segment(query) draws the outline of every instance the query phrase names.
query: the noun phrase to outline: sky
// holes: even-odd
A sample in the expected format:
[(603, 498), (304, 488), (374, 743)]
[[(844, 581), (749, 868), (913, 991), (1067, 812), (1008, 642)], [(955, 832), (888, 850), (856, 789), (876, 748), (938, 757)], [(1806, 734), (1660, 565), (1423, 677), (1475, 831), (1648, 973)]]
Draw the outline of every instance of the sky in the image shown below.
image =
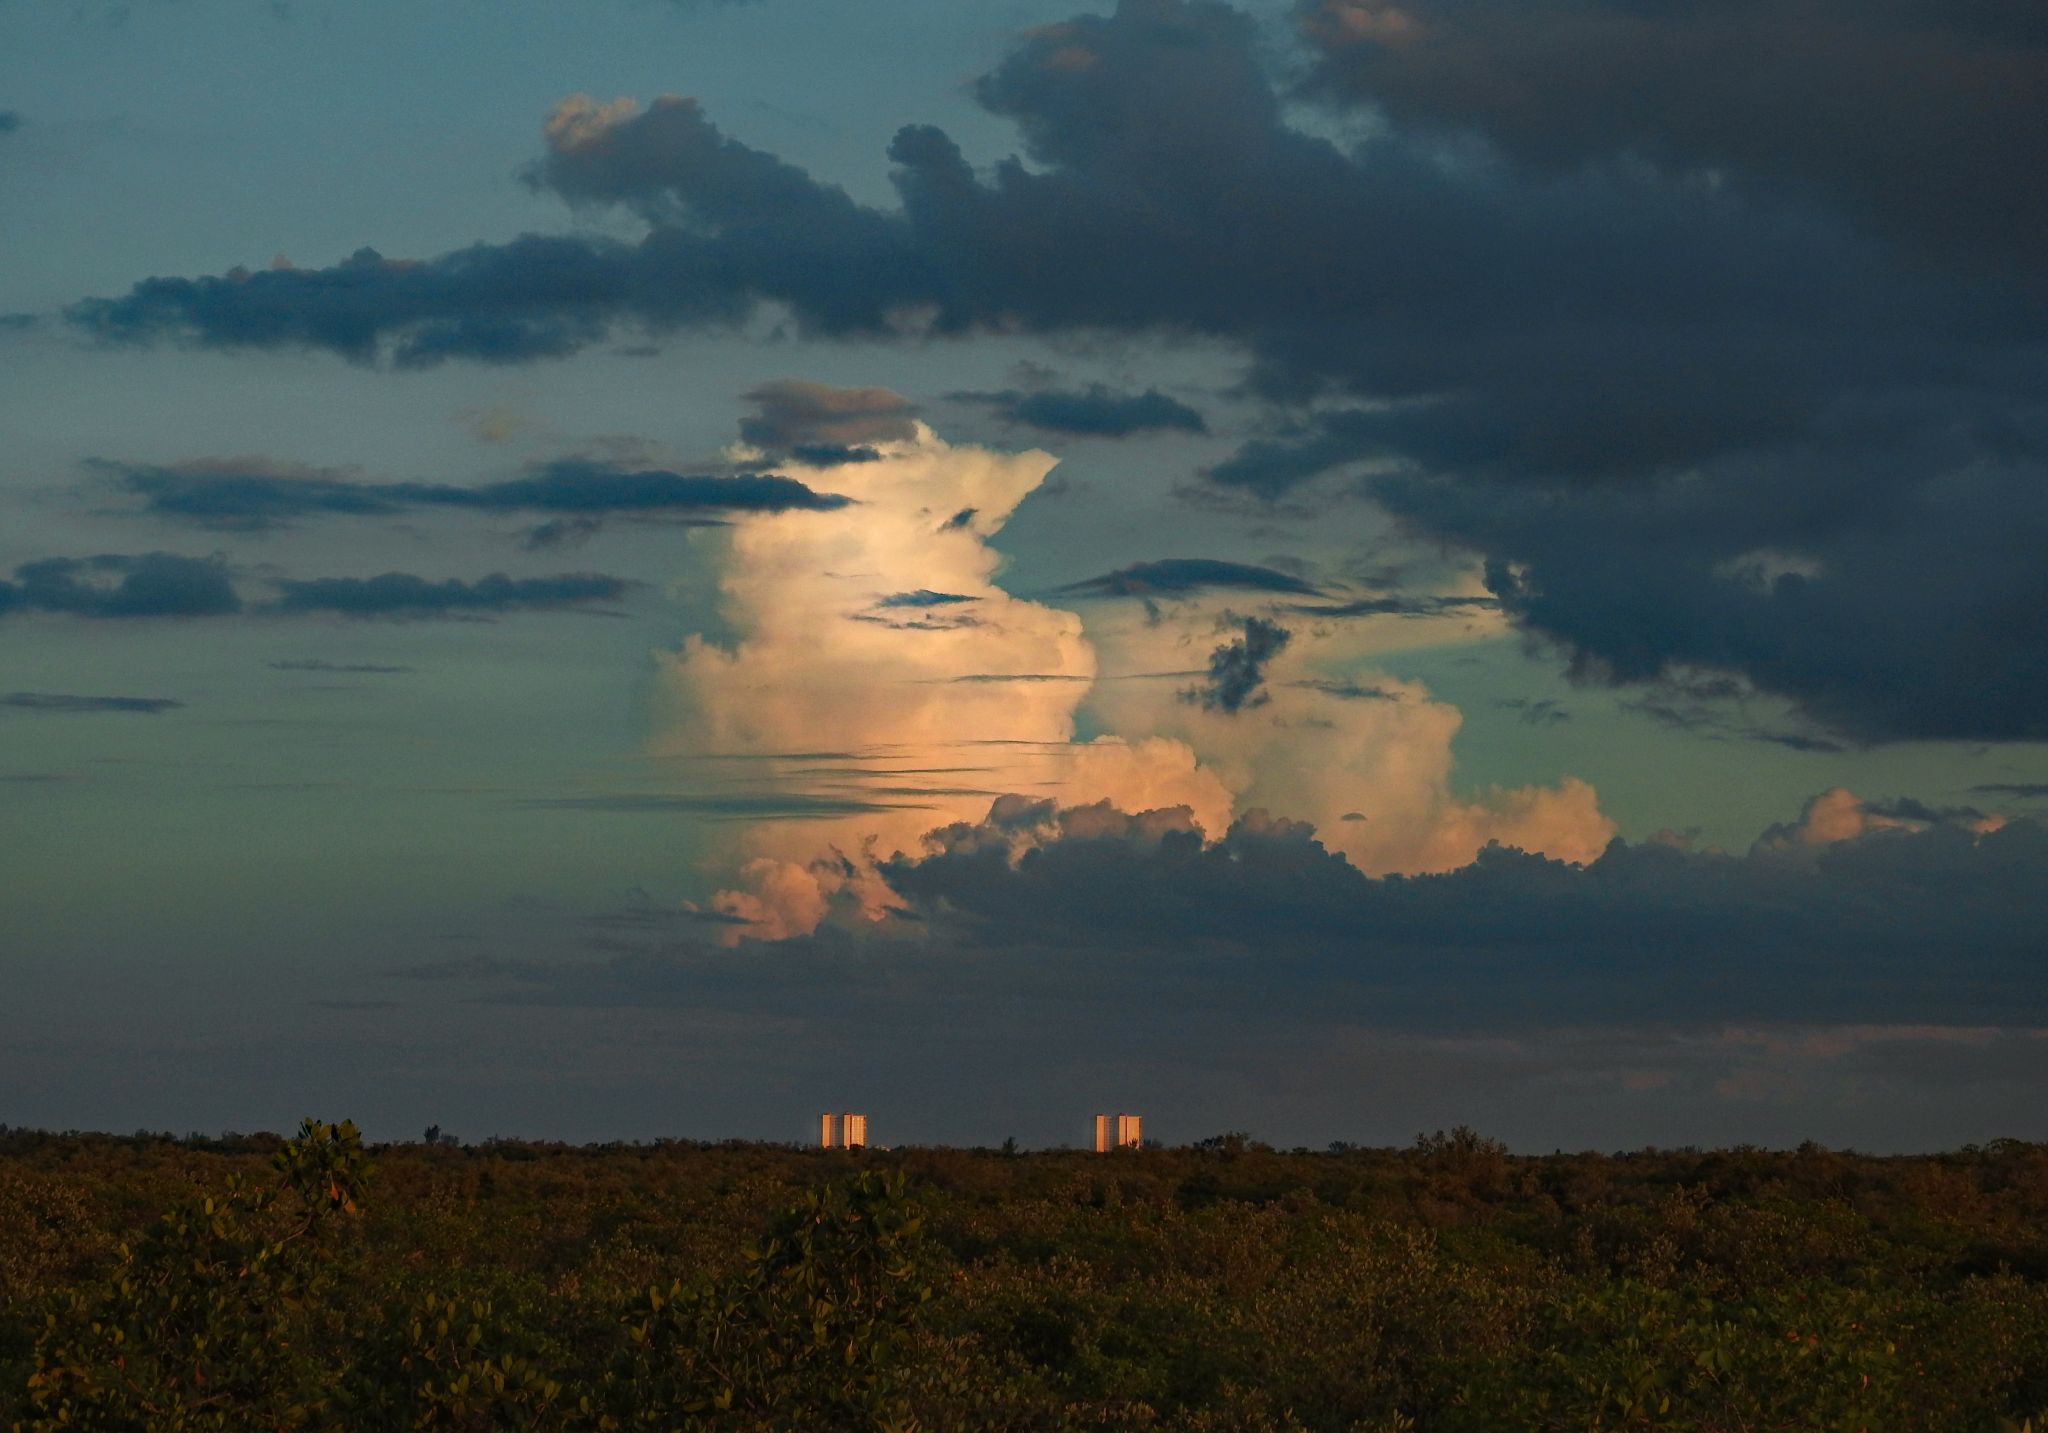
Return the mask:
[(867, 0), (0, 0), (0, 1123), (213, 1132), (353, 1116), (375, 1137), (805, 1138), (819, 1109), (867, 1110), (878, 1143), (1081, 1145), (1095, 1110), (1136, 1111), (1169, 1143), (1240, 1129), (1282, 1145), (1389, 1144), (1462, 1123), (1526, 1150), (1819, 1142), (1889, 1152), (2048, 1134), (2048, 193), (2048, 18), (1991, 2), (1571, 0)]

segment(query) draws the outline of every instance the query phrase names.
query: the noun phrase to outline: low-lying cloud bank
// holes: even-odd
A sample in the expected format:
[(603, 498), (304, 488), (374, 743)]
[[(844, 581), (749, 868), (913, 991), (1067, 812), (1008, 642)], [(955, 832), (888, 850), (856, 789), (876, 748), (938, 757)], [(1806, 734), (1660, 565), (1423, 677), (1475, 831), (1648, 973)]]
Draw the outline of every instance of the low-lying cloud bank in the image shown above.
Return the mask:
[(545, 961), (459, 973), (513, 978), (600, 1003), (676, 999), (803, 1004), (804, 971), (830, 981), (851, 1010), (869, 1001), (1024, 994), (1057, 1001), (1098, 1000), (1133, 1011), (1133, 1030), (1192, 1012), (1442, 1034), (1779, 1023), (1792, 1011), (1807, 1025), (2048, 1027), (2039, 935), (2048, 919), (2048, 827), (2029, 819), (1898, 820), (1837, 789), (1742, 853), (1688, 850), (1670, 839), (1614, 843), (1584, 866), (1492, 845), (1470, 864), (1442, 874), (1371, 877), (1325, 846), (1310, 825), (1252, 810), (1212, 837), (1184, 806), (1128, 813), (1104, 801), (1075, 807), (1023, 796), (998, 797), (982, 818), (949, 824), (876, 864), (889, 901), (882, 921), (849, 901), (829, 909), (813, 933), (715, 946), (664, 938), (621, 960), (573, 966)]
[(1030, 951), (1032, 962), (1096, 964), (1137, 977), (1155, 961), (1176, 980), (1220, 983), (1219, 998), (1343, 1008), (1381, 1023), (1427, 1028), (1776, 1018), (1788, 1009), (1814, 1021), (2048, 1022), (2038, 934), (2048, 919), (2048, 829), (2033, 821), (1903, 819), (1838, 790), (1816, 797), (1799, 821), (1773, 828), (1746, 853), (1694, 852), (1664, 841), (1613, 844), (1582, 866), (1493, 846), (1470, 865), (1436, 875), (1370, 877), (1325, 847), (1311, 826), (1253, 810), (1211, 840), (1185, 810), (1136, 813), (1004, 797), (982, 821), (947, 826), (879, 868), (910, 922), (984, 950)]
[(811, 934), (719, 944), (734, 916), (684, 909), (586, 920), (584, 959), (562, 959), (573, 929), (522, 945), (509, 931), (502, 953), (393, 970), (395, 988), (590, 1019), (673, 1018), (693, 1032), (686, 1056), (722, 1072), (736, 1101), (756, 1087), (827, 1091), (917, 1126), (906, 1138), (1080, 1139), (1075, 1113), (1119, 1099), (1172, 1140), (1246, 1126), (1271, 1139), (1395, 1139), (1486, 1110), (1487, 1128), (1527, 1147), (1821, 1140), (1883, 1149), (1938, 1148), (2028, 1130), (2048, 1085), (2048, 997), (2037, 936), (2048, 916), (2048, 829), (2033, 821), (1903, 820), (1844, 792), (1825, 793), (1743, 853), (1693, 852), (1664, 840), (1618, 843), (1583, 867), (1496, 847), (1442, 875), (1369, 877), (1328, 850), (1305, 824), (1248, 812), (1212, 839), (1183, 808), (1133, 812), (1010, 795), (879, 864), (891, 915), (880, 921), (842, 901)]

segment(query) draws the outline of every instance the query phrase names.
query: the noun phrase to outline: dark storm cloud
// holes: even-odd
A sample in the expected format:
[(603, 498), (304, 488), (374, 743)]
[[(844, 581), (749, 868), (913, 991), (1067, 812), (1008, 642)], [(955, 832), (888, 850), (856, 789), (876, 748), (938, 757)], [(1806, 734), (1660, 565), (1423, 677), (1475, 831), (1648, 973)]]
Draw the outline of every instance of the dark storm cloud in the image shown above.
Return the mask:
[(1266, 703), (1270, 698), (1263, 689), (1266, 665), (1288, 645), (1293, 634), (1286, 628), (1258, 617), (1236, 619), (1242, 635), (1215, 648), (1209, 657), (1206, 681), (1181, 693), (1182, 699), (1210, 711), (1231, 714)]
[[(1273, 382), (1291, 388), (1335, 382), (1384, 396), (1444, 394), (1458, 377), (1512, 381), (1516, 375), (1427, 371), (1495, 361), (1458, 352), (1477, 333), (1508, 338), (1540, 314), (1564, 312), (1581, 345), (1636, 341), (1629, 358), (1642, 396), (1679, 403), (1712, 387), (1654, 367), (1696, 347), (1643, 351), (1670, 322), (1707, 324), (1690, 338), (1742, 339), (1708, 322), (1725, 310), (1737, 329), (1779, 313), (1777, 339), (1857, 298), (1879, 259), (1829, 227), (1766, 222), (1704, 187), (1632, 183), (1624, 176), (1530, 180), (1480, 157), (1452, 166), (1396, 139), (1349, 154), (1283, 124), (1247, 18), (1216, 4), (1131, 0), (1113, 16), (1042, 28), (976, 89), (985, 107), (1018, 123), (1040, 172), (1007, 163), (982, 185), (940, 131), (911, 127), (896, 138), (902, 211), (870, 210), (781, 160), (724, 136), (691, 100), (665, 99), (630, 117), (589, 107), (555, 116), (533, 182), (576, 203), (628, 207), (651, 226), (638, 248), (532, 237), (410, 265), (366, 255), (330, 271), (276, 270), (212, 280), (151, 280), (125, 299), (81, 304), (77, 320), (112, 337), (181, 333), (216, 343), (311, 343), (364, 357), (383, 336), (405, 345), (422, 329), (462, 325), (498, 308), (500, 323), (558, 328), (567, 312), (596, 327), (629, 315), (659, 327), (733, 317), (764, 297), (782, 301), (820, 332), (886, 334), (904, 331), (903, 309), (932, 308), (916, 326), (954, 332), (991, 324), (1197, 331), (1251, 342)], [(1568, 396), (1579, 374), (1565, 371), (1529, 394)], [(1541, 352), (1561, 331), (1554, 321), (1531, 334)], [(492, 282), (506, 267), (532, 272), (503, 290)]]
[(1189, 558), (1143, 562), (1064, 586), (1059, 592), (1083, 596), (1183, 596), (1210, 590), (1234, 590), (1315, 596), (1320, 591), (1296, 577), (1273, 568), (1214, 559)]
[(1208, 427), (1201, 412), (1153, 388), (1137, 394), (1119, 394), (1096, 382), (1080, 390), (1006, 390), (994, 392), (962, 392), (948, 395), (956, 400), (986, 405), (1007, 421), (1076, 436), (1119, 437), (1164, 430), (1205, 433)]
[(2008, 795), (2024, 799), (2034, 799), (2048, 797), (2048, 783), (1988, 783), (1972, 786), (1972, 791), (1985, 794)]
[(1801, 4), (1654, 5), (1632, 0), (1310, 0), (1300, 8), (1305, 31), (1321, 53), (1317, 84), (1382, 109), (1400, 123), (1477, 131), (1520, 161), (1556, 170), (1626, 154), (1675, 174), (1701, 174), (1814, 197), (1913, 245), (2035, 267), (2044, 263), (2037, 237), (2048, 225), (2048, 196), (2038, 181), (2043, 135), (2048, 133), (2048, 15), (2035, 6), (1937, 0), (1810, 0)]
[(531, 476), (473, 487), (423, 483), (362, 483), (321, 471), (235, 460), (160, 466), (93, 465), (142, 498), (152, 513), (229, 529), (259, 529), (322, 514), (377, 515), (421, 508), (452, 508), (494, 512), (536, 511), (564, 514), (572, 521), (627, 515), (829, 510), (847, 506), (848, 498), (817, 492), (798, 480), (768, 472), (727, 476), (682, 474), (661, 470), (637, 471), (585, 460), (562, 460), (546, 464)]
[(1217, 484), (1268, 499), (1280, 498), (1322, 472), (1364, 459), (1388, 456), (1396, 451), (1380, 414), (1360, 411), (1342, 410), (1320, 414), (1283, 438), (1259, 438), (1246, 442), (1229, 458), (1208, 468), (1206, 476)]
[(167, 698), (120, 696), (97, 696), (15, 692), (0, 695), (0, 708), (40, 713), (69, 715), (110, 713), (156, 715), (183, 707), (183, 702)]
[(0, 617), (12, 612), (43, 612), (104, 619), (220, 616), (242, 610), (226, 563), (218, 558), (196, 559), (160, 552), (132, 556), (107, 554), (83, 558), (48, 558), (17, 566), (13, 581), (0, 581)]
[(1220, 1001), (1344, 1007), (1393, 1024), (1443, 1027), (1772, 1018), (1795, 1007), (1808, 1019), (2019, 1022), (2048, 1020), (2048, 996), (2039, 978), (2039, 931), (2048, 915), (2048, 828), (2023, 820), (1981, 837), (1949, 823), (1920, 831), (1892, 830), (1794, 854), (1763, 846), (1742, 857), (1617, 842), (1585, 868), (1493, 846), (1475, 864), (1441, 876), (1369, 878), (1322, 846), (1309, 826), (1252, 812), (1212, 843), (1179, 811), (1126, 816), (1103, 805), (1062, 810), (1011, 796), (984, 820), (935, 831), (923, 856), (899, 856), (882, 867), (889, 884), (933, 935), (1085, 966), (1113, 958)]
[(12, 133), (21, 127), (22, 120), (18, 112), (10, 110), (0, 110), (0, 135)]
[(1271, 500), (1335, 465), (1371, 459), (1368, 488), (1417, 538), (1489, 559), (1509, 618), (1560, 645), (1586, 679), (1652, 682), (1693, 667), (1739, 674), (1851, 739), (2048, 737), (2048, 633), (2040, 552), (2048, 539), (2048, 250), (2038, 244), (2048, 132), (2040, 22), (2009, 7), (1916, 3), (1654, 7), (1614, 0), (1432, 0), (1409, 11), (1350, 0), (1306, 12), (1323, 67), (1313, 89), (1362, 140), (1348, 148), (1287, 123), (1251, 19), (1208, 0), (1123, 0), (1114, 13), (1034, 29), (974, 93), (1022, 133), (1024, 156), (978, 175), (941, 130), (910, 126), (891, 145), (901, 207), (879, 210), (719, 131), (692, 101), (663, 100), (636, 114), (579, 102), (556, 111), (533, 182), (578, 205), (624, 208), (648, 226), (641, 241), (528, 237), (404, 265), (367, 252), (336, 268), (143, 281), (126, 296), (77, 304), (71, 318), (103, 339), (330, 349), (357, 360), (520, 359), (565, 352), (618, 330), (731, 326), (771, 303), (807, 335), (884, 338), (996, 333), (1212, 338), (1246, 355), (1248, 395), (1271, 400), (1274, 431), (1213, 470), (1214, 482)]
[(513, 578), (501, 573), (470, 581), (451, 579), (437, 581), (406, 573), (392, 572), (366, 579), (334, 578), (279, 581), (280, 597), (273, 610), (286, 614), (331, 613), (345, 616), (411, 618), (489, 614), (523, 610), (580, 609), (621, 599), (633, 585), (623, 580), (595, 574), (569, 574), (549, 577)]
[[(1572, 393), (1550, 388), (1542, 353), (1527, 350), (1508, 360), (1518, 371), (1487, 376), (1485, 389), (1427, 394), (1372, 408), (1331, 408), (1295, 424), (1285, 437), (1253, 439), (1205, 474), (1214, 483), (1268, 500), (1278, 499), (1325, 472), (1365, 463), (1484, 475), (1575, 480), (1617, 479), (1796, 436), (1805, 416), (1790, 405), (1779, 374), (1746, 375), (1731, 369), (1711, 374), (1712, 388), (1686, 395), (1645, 391), (1664, 377), (1654, 373), (1632, 377), (1617, 356), (1590, 352), (1569, 359), (1614, 371), (1578, 373), (1578, 380), (1599, 388)], [(1610, 415), (1604, 430), (1594, 423), (1598, 409)], [(1616, 331), (1616, 343), (1634, 342)]]
[[(1550, 174), (1621, 159), (1645, 160), (1677, 178), (1722, 175), (1762, 212), (1776, 199), (1818, 202), (1949, 267), (1937, 328), (1920, 346), (1887, 343), (1870, 366), (1840, 349), (1817, 356), (1836, 393), (1805, 395), (1780, 379), (1739, 406), (1796, 419), (1781, 438), (1762, 430), (1704, 470), (1674, 471), (1623, 430), (1605, 468), (1552, 446), (1552, 472), (1633, 478), (1626, 490), (1522, 493), (1474, 478), (1526, 478), (1537, 453), (1510, 473), (1492, 434), (1503, 420), (1543, 420), (1500, 404), (1431, 403), (1396, 422), (1366, 413), (1338, 415), (1292, 450), (1304, 468), (1396, 454), (1464, 481), (1383, 478), (1372, 489), (1420, 530), (1495, 557), (1510, 615), (1568, 648), (1583, 676), (1659, 682), (1687, 664), (1740, 673), (1849, 737), (2042, 737), (2047, 683), (2038, 564), (2023, 555), (2048, 537), (2041, 405), (2010, 380), (2040, 367), (2015, 347), (1987, 362), (1967, 351), (1972, 328), (1992, 347), (2039, 339), (2047, 191), (2033, 181), (2048, 154), (2048, 25), (2015, 9), (1911, 3), (1651, 7), (1609, 0), (1371, 5), (1334, 0), (1303, 9), (1326, 60), (1319, 82), (1380, 106), (1398, 122), (1480, 131), (1513, 158)], [(2009, 327), (1988, 320), (1977, 305), (1987, 266), (2031, 272)], [(1838, 750), (1839, 743), (1797, 732), (1754, 731), (1752, 736), (1804, 750)], [(1879, 293), (1914, 293), (1924, 265), (1901, 266)], [(1863, 327), (1846, 311), (1829, 319), (1836, 344)], [(1774, 573), (1771, 549), (1806, 560)], [(1984, 277), (1975, 293), (1956, 276)]]
[(1692, 671), (1737, 672), (1757, 687), (1789, 698), (1822, 727), (1855, 740), (1961, 737), (2028, 740), (2048, 736), (2047, 572), (2037, 557), (2048, 542), (2048, 485), (2030, 465), (1961, 461), (1918, 469), (1940, 483), (1901, 475), (1912, 455), (1871, 444), (1856, 464), (1816, 453), (1807, 464), (1759, 462), (1729, 468), (1712, 480), (1690, 473), (1575, 491), (1417, 476), (1379, 479), (1374, 490), (1389, 509), (1419, 528), (1487, 554), (1486, 581), (1510, 618), (1566, 648), (1578, 678), (1659, 685)]

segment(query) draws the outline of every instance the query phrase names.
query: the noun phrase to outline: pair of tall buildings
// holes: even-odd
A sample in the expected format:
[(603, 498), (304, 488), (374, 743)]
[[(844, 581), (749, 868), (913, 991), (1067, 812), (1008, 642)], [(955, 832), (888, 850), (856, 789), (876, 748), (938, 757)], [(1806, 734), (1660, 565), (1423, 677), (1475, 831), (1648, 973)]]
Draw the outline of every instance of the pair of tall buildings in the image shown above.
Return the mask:
[[(1127, 1113), (1109, 1114), (1098, 1113), (1094, 1117), (1094, 1148), (1096, 1153), (1105, 1153), (1120, 1149), (1142, 1147), (1142, 1116)], [(868, 1144), (866, 1114), (848, 1112), (828, 1113), (819, 1115), (819, 1144), (821, 1148), (864, 1148)]]
[(1120, 1113), (1114, 1115), (1098, 1113), (1094, 1117), (1094, 1148), (1096, 1153), (1105, 1153), (1124, 1148), (1139, 1148), (1142, 1144), (1141, 1115)]
[(820, 1148), (864, 1148), (867, 1144), (867, 1116), (861, 1113), (825, 1113), (820, 1115)]

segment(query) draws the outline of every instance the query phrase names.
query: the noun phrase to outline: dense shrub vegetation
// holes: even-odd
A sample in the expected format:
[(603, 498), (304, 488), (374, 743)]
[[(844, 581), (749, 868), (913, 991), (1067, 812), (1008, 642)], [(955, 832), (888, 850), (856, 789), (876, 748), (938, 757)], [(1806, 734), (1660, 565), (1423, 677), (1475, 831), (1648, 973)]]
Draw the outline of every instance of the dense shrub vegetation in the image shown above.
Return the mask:
[(828, 1153), (747, 1144), (362, 1146), (351, 1127), (309, 1124), (296, 1136), (171, 1140), (0, 1131), (0, 1428), (101, 1430), (870, 1428), (874, 1429), (1499, 1430), (1998, 1430), (2048, 1409), (2048, 1146), (2006, 1142), (1937, 1157), (1881, 1159), (1807, 1148), (1517, 1158), (1462, 1130), (1407, 1149), (1276, 1153), (1239, 1136), (1115, 1156), (946, 1150)]

